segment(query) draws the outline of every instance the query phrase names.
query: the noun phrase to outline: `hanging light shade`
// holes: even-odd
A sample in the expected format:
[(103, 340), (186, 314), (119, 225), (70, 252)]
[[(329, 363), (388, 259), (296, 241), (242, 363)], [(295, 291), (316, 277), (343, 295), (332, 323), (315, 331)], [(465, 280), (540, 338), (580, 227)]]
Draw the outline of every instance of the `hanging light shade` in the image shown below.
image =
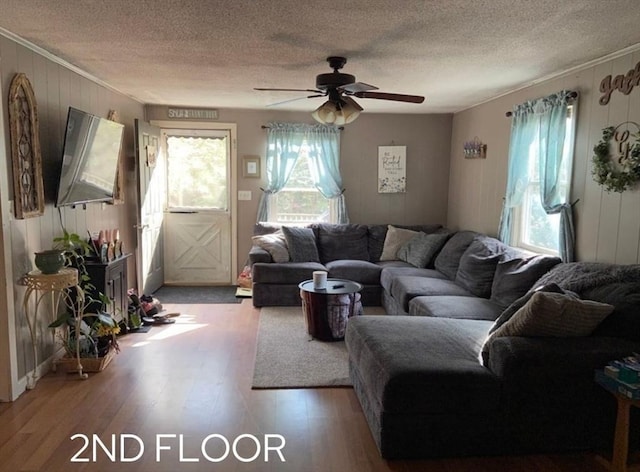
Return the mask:
[(347, 96), (340, 98), (336, 101), (330, 99), (317, 108), (312, 114), (312, 117), (317, 121), (323, 124), (333, 124), (339, 126), (353, 122), (359, 115), (362, 109), (354, 100)]
[(317, 108), (312, 114), (313, 118), (320, 123), (325, 124), (334, 124), (336, 120), (337, 116), (338, 110), (335, 104), (331, 101), (327, 101)]

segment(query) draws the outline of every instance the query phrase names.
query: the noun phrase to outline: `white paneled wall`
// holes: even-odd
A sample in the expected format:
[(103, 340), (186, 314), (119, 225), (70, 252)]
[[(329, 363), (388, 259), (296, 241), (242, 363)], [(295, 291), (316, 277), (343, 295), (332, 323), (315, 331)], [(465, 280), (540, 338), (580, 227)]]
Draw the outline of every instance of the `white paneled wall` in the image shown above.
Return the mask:
[[(66, 229), (84, 235), (89, 230), (120, 228), (125, 250), (134, 251), (136, 242), (134, 229), (136, 200), (133, 137), (133, 119), (144, 117), (144, 110), (141, 104), (110, 90), (7, 38), (0, 36), (0, 74), (2, 85), (2, 97), (7, 97), (11, 81), (16, 73), (21, 72), (26, 74), (34, 90), (38, 108), (46, 202), (45, 213), (41, 217), (18, 220), (13, 218), (12, 188), (7, 192), (11, 201), (3, 202), (3, 208), (11, 209), (8, 219), (12, 260), (6, 262), (12, 272), (14, 313), (0, 313), (0, 316), (15, 316), (18, 378), (23, 377), (33, 366), (28, 330), (22, 311), (22, 297), (25, 289), (16, 283), (22, 275), (33, 268), (33, 252), (51, 247), (53, 238), (62, 234), (59, 214), (53, 203), (56, 195), (68, 107), (72, 106), (99, 116), (106, 117), (110, 109), (118, 110), (121, 122), (125, 124), (125, 154), (126, 158), (125, 205), (89, 204), (86, 209), (61, 208), (62, 221)], [(8, 109), (5, 102), (6, 98), (1, 98), (5, 126), (3, 132), (6, 140), (4, 149), (0, 149), (10, 187), (12, 180), (9, 134)], [(42, 347), (40, 359), (46, 358), (51, 352), (51, 345)], [(129, 265), (129, 280), (135, 281), (135, 267), (132, 261)], [(43, 332), (47, 333), (46, 323), (42, 323)]]
[[(635, 51), (593, 66), (585, 68), (510, 94), (454, 115), (451, 149), (451, 167), (449, 187), (448, 225), (454, 228), (471, 229), (496, 235), (506, 183), (510, 128), (511, 120), (504, 116), (514, 105), (565, 89), (577, 90), (579, 94), (575, 152), (572, 183), (572, 201), (579, 200), (574, 209), (577, 238), (577, 260), (625, 263), (640, 263), (640, 187), (621, 193), (606, 193), (591, 176), (593, 148), (601, 138), (603, 128), (627, 121), (640, 122), (640, 87), (636, 87), (628, 96), (614, 91), (608, 106), (599, 105), (601, 80), (607, 75), (625, 74), (640, 61), (640, 51)], [(488, 147), (486, 160), (465, 160), (462, 155), (462, 144), (477, 135)]]

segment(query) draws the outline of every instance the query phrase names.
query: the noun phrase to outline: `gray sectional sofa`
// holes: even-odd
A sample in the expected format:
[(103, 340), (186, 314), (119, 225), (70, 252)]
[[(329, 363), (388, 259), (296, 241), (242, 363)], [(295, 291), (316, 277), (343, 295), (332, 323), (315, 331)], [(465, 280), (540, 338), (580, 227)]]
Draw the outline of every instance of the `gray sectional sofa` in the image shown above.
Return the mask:
[[(361, 283), (365, 287), (361, 293), (363, 306), (380, 306), (382, 298), (382, 289), (380, 285), (380, 278), (383, 268), (390, 266), (410, 267), (409, 263), (396, 260), (380, 261), (389, 225), (380, 224), (372, 225), (349, 224), (345, 225), (323, 224), (315, 224), (307, 226), (317, 249), (317, 254), (298, 253), (289, 245), (290, 259), (285, 262), (275, 262), (271, 253), (263, 247), (255, 244), (256, 238), (282, 230), (281, 226), (262, 223), (254, 227), (254, 243), (249, 254), (249, 260), (252, 270), (253, 292), (252, 299), (254, 306), (290, 306), (301, 305), (298, 283), (311, 279), (314, 270), (326, 270), (329, 278), (344, 278)], [(396, 227), (430, 234), (441, 230), (442, 226), (438, 224), (429, 225), (399, 226)]]
[[(365, 315), (349, 320), (345, 340), (349, 355), (350, 376), (374, 438), (383, 456), (388, 459), (501, 454), (592, 449), (610, 446), (616, 409), (613, 397), (593, 381), (594, 370), (640, 349), (640, 267), (591, 263), (562, 263), (556, 258), (531, 254), (505, 245), (495, 239), (472, 231), (449, 232), (437, 226), (412, 227), (425, 232), (403, 243), (403, 251), (418, 239), (432, 240), (445, 233), (442, 246), (426, 260), (404, 252), (401, 260), (390, 260), (385, 253), (386, 225), (320, 225), (308, 228), (318, 247), (318, 261), (273, 263), (267, 250), (252, 248), (255, 306), (299, 304), (298, 282), (311, 277), (311, 271), (325, 268), (331, 277), (351, 278), (364, 284)], [(519, 326), (522, 315), (561, 330), (550, 334), (545, 326)], [(389, 316), (366, 316), (366, 305), (382, 304)], [(640, 424), (632, 422), (633, 436), (640, 439)], [(557, 319), (570, 320), (569, 326), (554, 326), (557, 309)], [(357, 259), (350, 259), (350, 254), (359, 254)], [(368, 261), (362, 249), (367, 246)]]

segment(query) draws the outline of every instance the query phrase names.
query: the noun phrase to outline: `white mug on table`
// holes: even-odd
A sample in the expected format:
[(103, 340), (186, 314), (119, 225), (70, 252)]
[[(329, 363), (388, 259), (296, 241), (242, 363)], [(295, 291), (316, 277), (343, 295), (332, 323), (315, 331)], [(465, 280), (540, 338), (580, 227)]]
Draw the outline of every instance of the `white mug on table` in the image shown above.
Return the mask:
[(313, 283), (314, 289), (326, 289), (327, 285), (327, 272), (325, 271), (314, 271), (313, 274)]

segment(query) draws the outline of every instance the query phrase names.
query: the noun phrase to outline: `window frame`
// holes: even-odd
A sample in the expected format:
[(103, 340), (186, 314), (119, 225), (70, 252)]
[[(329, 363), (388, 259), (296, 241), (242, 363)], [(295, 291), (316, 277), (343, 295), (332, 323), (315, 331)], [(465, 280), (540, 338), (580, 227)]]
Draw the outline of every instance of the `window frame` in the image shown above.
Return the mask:
[[(532, 252), (557, 256), (561, 255), (558, 247), (556, 250), (545, 247), (533, 245), (526, 242), (526, 227), (530, 224), (530, 219), (524, 221), (530, 201), (529, 199), (533, 188), (540, 195), (540, 181), (539, 177), (534, 180), (529, 180), (523, 198), (523, 203), (514, 209), (514, 223), (512, 233), (512, 237), (515, 247), (521, 248)], [(567, 118), (570, 119), (567, 127), (565, 143), (568, 147), (562, 152), (568, 163), (565, 199), (569, 201), (572, 189), (573, 171), (576, 132), (577, 112), (577, 103), (568, 104), (567, 113)], [(527, 213), (531, 216), (531, 211)]]

